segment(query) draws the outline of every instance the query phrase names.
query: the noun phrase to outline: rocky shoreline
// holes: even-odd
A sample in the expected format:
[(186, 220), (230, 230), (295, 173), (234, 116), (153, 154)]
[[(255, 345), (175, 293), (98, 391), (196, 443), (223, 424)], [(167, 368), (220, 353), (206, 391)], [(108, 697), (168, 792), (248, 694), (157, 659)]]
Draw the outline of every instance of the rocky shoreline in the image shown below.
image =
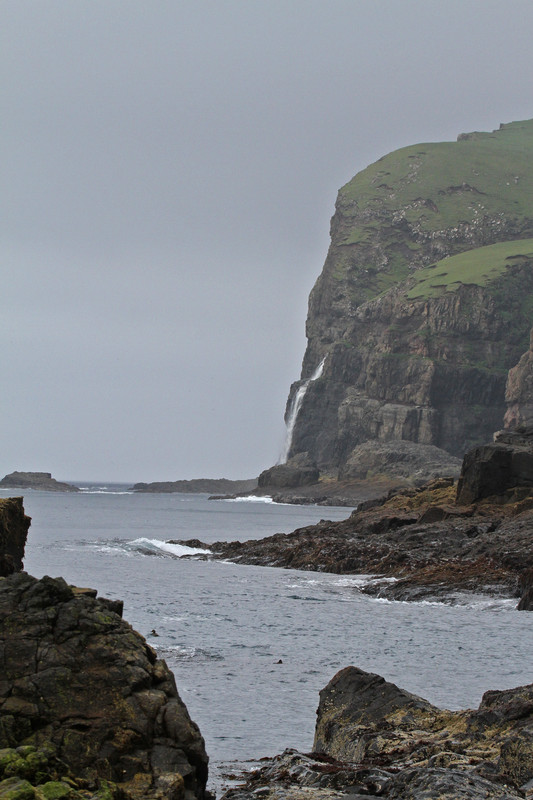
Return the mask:
[(211, 557), (240, 563), (346, 574), (364, 574), (376, 577), (362, 591), (392, 600), (432, 599), (450, 602), (457, 593), (482, 593), (519, 599), (520, 610), (532, 610), (533, 539), (533, 427), (501, 432), (496, 443), (475, 449), (466, 455), (458, 483), (451, 478), (438, 479), (423, 486), (362, 503), (346, 520), (339, 522), (324, 521), (286, 534), (279, 534), (260, 540), (206, 543), (195, 540), (180, 540), (175, 543), (207, 549)]
[(347, 667), (336, 674), (320, 694), (313, 752), (305, 754), (292, 750), (263, 760), (260, 767), (242, 776), (243, 782), (225, 793), (224, 800), (251, 800), (259, 797), (266, 800), (365, 800), (370, 798), (392, 800), (515, 800), (533, 797), (533, 684), (505, 691), (486, 691), (478, 710), (450, 711), (440, 709), (384, 680), (381, 676), (352, 667)]
[[(202, 736), (179, 696), (173, 676), (146, 641), (123, 620), (121, 602), (98, 597), (95, 590), (68, 586), (62, 578), (38, 580), (21, 571), (29, 521), (19, 497), (0, 500), (0, 660), (0, 800), (205, 800), (208, 760)], [(355, 667), (345, 667), (321, 691), (313, 752), (305, 754), (292, 750), (264, 760), (223, 795), (225, 800), (357, 800), (368, 798), (394, 800), (514, 800), (533, 797), (533, 685), (486, 693), (476, 711), (447, 711)], [(496, 499), (492, 496), (462, 507), (453, 504), (458, 489), (451, 477), (382, 501), (370, 501), (343, 523), (327, 523), (254, 543), (226, 545), (216, 556), (225, 558), (233, 548), (233, 560), (349, 572), (374, 564), (376, 572), (405, 570), (404, 578), (375, 585), (380, 593), (388, 586), (414, 600), (422, 592), (449, 593), (450, 585), (477, 592), (481, 584), (502, 595), (517, 592), (521, 576), (525, 595), (533, 599), (531, 536), (533, 497), (530, 486), (515, 486)], [(403, 541), (405, 558), (392, 545), (395, 537)], [(459, 555), (442, 557), (451, 542)], [(354, 548), (354, 519), (361, 535)], [(463, 473), (461, 490), (473, 485)]]

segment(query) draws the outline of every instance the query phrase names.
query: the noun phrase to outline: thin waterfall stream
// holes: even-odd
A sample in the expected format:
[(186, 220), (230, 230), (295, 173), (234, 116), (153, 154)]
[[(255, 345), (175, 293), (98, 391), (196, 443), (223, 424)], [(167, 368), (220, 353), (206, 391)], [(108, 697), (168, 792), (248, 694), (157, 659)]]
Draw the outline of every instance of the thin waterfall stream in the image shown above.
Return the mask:
[(309, 379), (303, 382), (297, 391), (293, 399), (287, 422), (286, 438), (283, 449), (278, 462), (279, 464), (283, 464), (287, 462), (292, 443), (293, 434), (297, 418), (304, 398), (310, 383), (321, 377), (325, 363), (326, 357), (324, 357)]

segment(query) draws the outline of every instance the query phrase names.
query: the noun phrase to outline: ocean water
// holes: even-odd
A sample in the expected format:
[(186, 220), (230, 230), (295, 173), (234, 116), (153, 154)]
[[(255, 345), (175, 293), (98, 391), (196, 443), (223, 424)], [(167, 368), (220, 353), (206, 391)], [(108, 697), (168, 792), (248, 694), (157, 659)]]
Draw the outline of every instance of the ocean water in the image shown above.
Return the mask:
[(258, 758), (290, 747), (311, 750), (318, 694), (338, 669), (351, 664), (379, 674), (438, 705), (449, 708), (476, 707), (484, 691), (533, 682), (533, 614), (515, 611), (516, 600), (497, 600), (481, 596), (460, 598), (456, 604), (385, 602), (359, 592), (368, 576), (344, 576), (198, 560), (196, 551), (165, 543), (169, 539), (195, 538), (206, 541), (258, 538), (327, 519), (345, 519), (352, 509), (281, 505), (267, 502), (209, 501), (206, 495), (133, 494), (118, 486), (68, 494), (28, 491), (23, 499), (26, 511), (32, 518), (24, 565), (29, 574), (62, 576), (70, 583), (97, 588), (101, 596), (124, 599), (124, 616), (168, 662), (176, 677), (178, 689), (205, 737), (215, 789), (227, 762)]

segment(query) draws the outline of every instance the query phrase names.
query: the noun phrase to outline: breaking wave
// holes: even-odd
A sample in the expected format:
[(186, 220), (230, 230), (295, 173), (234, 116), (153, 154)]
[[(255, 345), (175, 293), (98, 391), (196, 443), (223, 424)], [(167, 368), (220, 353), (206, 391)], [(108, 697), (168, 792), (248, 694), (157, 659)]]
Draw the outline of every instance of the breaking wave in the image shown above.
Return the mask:
[(128, 551), (140, 553), (144, 555), (149, 555), (178, 558), (208, 553), (211, 551), (201, 548), (189, 547), (184, 545), (172, 544), (161, 540), (142, 537), (137, 539), (124, 543), (123, 548)]

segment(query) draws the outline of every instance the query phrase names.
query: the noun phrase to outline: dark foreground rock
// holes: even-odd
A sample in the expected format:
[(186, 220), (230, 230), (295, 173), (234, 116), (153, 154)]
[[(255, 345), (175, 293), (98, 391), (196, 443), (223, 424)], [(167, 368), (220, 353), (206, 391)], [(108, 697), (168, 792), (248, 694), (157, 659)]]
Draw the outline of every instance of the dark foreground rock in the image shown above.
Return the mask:
[(23, 572), (0, 580), (0, 649), (2, 660), (0, 683), (0, 748), (34, 747), (48, 755), (47, 772), (74, 780), (79, 788), (96, 789), (102, 781), (112, 781), (119, 786), (125, 797), (176, 800), (203, 797), (207, 776), (207, 757), (201, 735), (178, 694), (172, 674), (139, 634), (104, 603), (90, 596), (91, 592), (73, 590), (61, 579), (44, 578), (39, 581)]
[(487, 692), (477, 710), (452, 712), (440, 709), (386, 681), (380, 676), (350, 666), (339, 671), (321, 693), (313, 753), (305, 755), (291, 749), (272, 759), (266, 759), (260, 769), (246, 776), (244, 784), (226, 793), (225, 800), (247, 800), (254, 797), (294, 800), (319, 800), (381, 798), (392, 800), (512, 800), (531, 796), (533, 787), (533, 684), (502, 692)]
[(6, 576), (23, 569), (23, 560), (27, 533), (32, 520), (24, 514), (23, 498), (6, 498), (0, 500), (0, 577)]
[(0, 562), (4, 577), (0, 577), (0, 797), (4, 800), (89, 800), (201, 800), (205, 794), (208, 760), (200, 732), (179, 696), (172, 673), (140, 635), (121, 619), (122, 601), (98, 598), (95, 590), (68, 586), (62, 578), (45, 577), (39, 580), (20, 571), (30, 519), (25, 516), (21, 498), (10, 498), (0, 501)]
[(78, 487), (68, 483), (58, 481), (51, 476), (51, 473), (39, 472), (20, 472), (16, 471), (5, 476), (0, 482), (0, 488), (17, 489), (32, 489), (44, 491), (67, 492), (76, 492), (80, 491)]

